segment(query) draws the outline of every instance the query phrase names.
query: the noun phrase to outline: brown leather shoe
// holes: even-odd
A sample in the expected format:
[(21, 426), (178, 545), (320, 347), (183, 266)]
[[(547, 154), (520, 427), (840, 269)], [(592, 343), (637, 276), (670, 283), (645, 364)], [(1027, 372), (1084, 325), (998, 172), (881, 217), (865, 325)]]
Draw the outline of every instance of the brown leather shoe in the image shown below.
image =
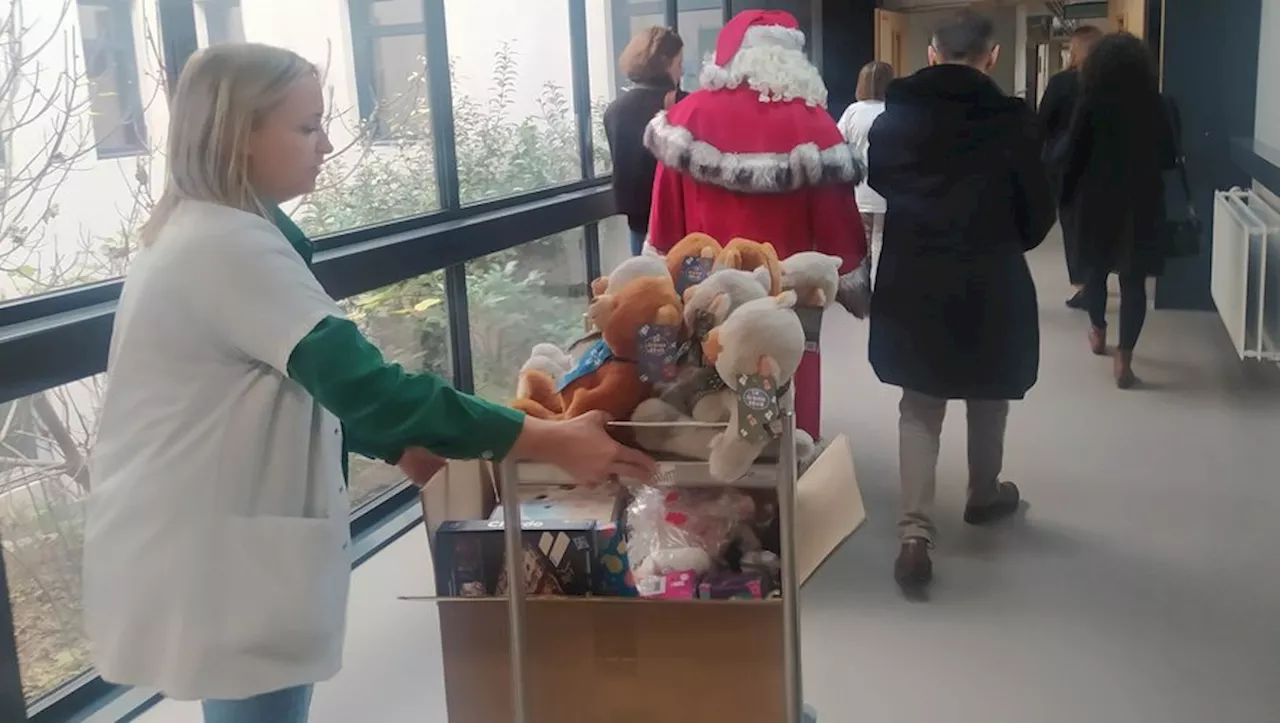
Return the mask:
[(1088, 337), (1091, 351), (1094, 355), (1103, 356), (1107, 355), (1106, 332), (1106, 328), (1091, 327)]
[(1020, 491), (1014, 483), (1002, 480), (998, 485), (996, 497), (983, 505), (967, 505), (964, 512), (964, 521), (971, 525), (983, 525), (996, 522), (1013, 515), (1020, 509), (1021, 503)]
[(908, 594), (921, 594), (932, 581), (932, 564), (929, 553), (929, 542), (919, 538), (911, 538), (903, 541), (894, 569), (895, 579), (902, 590)]
[(1118, 351), (1114, 359), (1114, 374), (1117, 387), (1126, 390), (1132, 388), (1139, 382), (1132, 369), (1132, 363), (1133, 351)]

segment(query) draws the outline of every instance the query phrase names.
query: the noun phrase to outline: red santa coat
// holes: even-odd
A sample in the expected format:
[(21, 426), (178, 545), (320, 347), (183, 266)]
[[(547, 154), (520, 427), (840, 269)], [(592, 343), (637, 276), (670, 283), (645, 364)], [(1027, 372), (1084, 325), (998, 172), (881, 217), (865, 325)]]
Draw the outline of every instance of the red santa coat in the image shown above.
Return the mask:
[[(649, 243), (663, 254), (689, 233), (702, 232), (724, 242), (739, 237), (772, 243), (782, 259), (802, 251), (818, 251), (843, 258), (842, 274), (855, 270), (866, 253), (866, 240), (853, 189), (862, 171), (834, 122), (822, 108), (809, 108), (802, 99), (783, 103), (760, 103), (757, 92), (745, 87), (731, 90), (695, 92), (652, 122), (648, 132), (649, 146), (659, 161), (653, 192)], [(768, 151), (788, 143), (783, 138), (791, 138), (795, 147), (812, 146), (794, 154)], [(741, 152), (725, 153), (714, 150), (719, 147), (742, 148)]]
[[(803, 38), (789, 14), (765, 11), (740, 13), (722, 32), (715, 60), (704, 73), (704, 87), (654, 119), (646, 131), (646, 145), (659, 161), (652, 198), (649, 244), (664, 254), (689, 233), (704, 232), (724, 243), (736, 237), (772, 243), (782, 259), (803, 251), (818, 251), (843, 258), (841, 273), (850, 273), (862, 263), (868, 247), (853, 191), (865, 168), (824, 108), (825, 92), (815, 70), (802, 59)], [(816, 438), (820, 437), (821, 372), (818, 354), (806, 354), (795, 379), (797, 425)], [(798, 75), (793, 85), (785, 68)]]

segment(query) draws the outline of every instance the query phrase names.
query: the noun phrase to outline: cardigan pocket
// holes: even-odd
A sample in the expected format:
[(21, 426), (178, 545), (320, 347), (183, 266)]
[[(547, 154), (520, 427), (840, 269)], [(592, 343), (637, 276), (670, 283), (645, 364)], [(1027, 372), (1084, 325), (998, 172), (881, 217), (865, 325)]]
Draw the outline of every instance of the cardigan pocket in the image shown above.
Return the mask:
[(332, 520), (270, 516), (229, 518), (223, 548), (222, 589), (214, 592), (222, 598), (221, 634), (226, 650), (235, 657), (298, 672), (300, 680), (329, 666), (340, 654), (344, 633), (350, 573), (345, 520), (340, 526)]

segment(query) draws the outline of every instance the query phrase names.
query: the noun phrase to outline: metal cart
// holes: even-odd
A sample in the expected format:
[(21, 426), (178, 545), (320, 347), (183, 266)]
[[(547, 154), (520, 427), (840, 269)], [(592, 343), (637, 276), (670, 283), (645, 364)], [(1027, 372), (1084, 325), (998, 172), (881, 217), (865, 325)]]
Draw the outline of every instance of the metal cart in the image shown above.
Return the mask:
[[(794, 531), (796, 501), (797, 465), (793, 392), (788, 391), (781, 401), (782, 415), (781, 450), (776, 462), (756, 464), (743, 479), (728, 484), (712, 479), (706, 462), (663, 462), (663, 484), (690, 487), (728, 486), (740, 488), (772, 488), (777, 490), (780, 534), (781, 584), (783, 615), (784, 686), (786, 713), (783, 723), (812, 723), (815, 719), (812, 711), (806, 711), (803, 700), (799, 618), (799, 588)], [(510, 650), (515, 723), (530, 723), (526, 694), (526, 592), (524, 586), (513, 582), (523, 579), (522, 561), (523, 556), (521, 511), (518, 490), (521, 483), (565, 483), (567, 478), (550, 466), (507, 461), (499, 467), (499, 486), (504, 514), (507, 574), (512, 583), (508, 588), (509, 602)]]

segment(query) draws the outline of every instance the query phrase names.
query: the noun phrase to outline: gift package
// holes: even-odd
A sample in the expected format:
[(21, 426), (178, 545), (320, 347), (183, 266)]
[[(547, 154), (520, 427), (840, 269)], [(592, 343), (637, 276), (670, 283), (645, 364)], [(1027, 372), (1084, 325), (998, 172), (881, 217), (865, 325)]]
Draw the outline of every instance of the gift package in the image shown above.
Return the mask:
[[(764, 599), (777, 591), (780, 571), (776, 550), (766, 549), (764, 540), (776, 539), (774, 505), (763, 495), (756, 496), (731, 488), (529, 486), (522, 489), (520, 502), (524, 548), (524, 583), (526, 594), (538, 596), (601, 596), (667, 599)], [(437, 531), (436, 552), (437, 587), (448, 595), (460, 597), (502, 596), (508, 585), (503, 537), (504, 509), (499, 502), (486, 520), (447, 521)]]

